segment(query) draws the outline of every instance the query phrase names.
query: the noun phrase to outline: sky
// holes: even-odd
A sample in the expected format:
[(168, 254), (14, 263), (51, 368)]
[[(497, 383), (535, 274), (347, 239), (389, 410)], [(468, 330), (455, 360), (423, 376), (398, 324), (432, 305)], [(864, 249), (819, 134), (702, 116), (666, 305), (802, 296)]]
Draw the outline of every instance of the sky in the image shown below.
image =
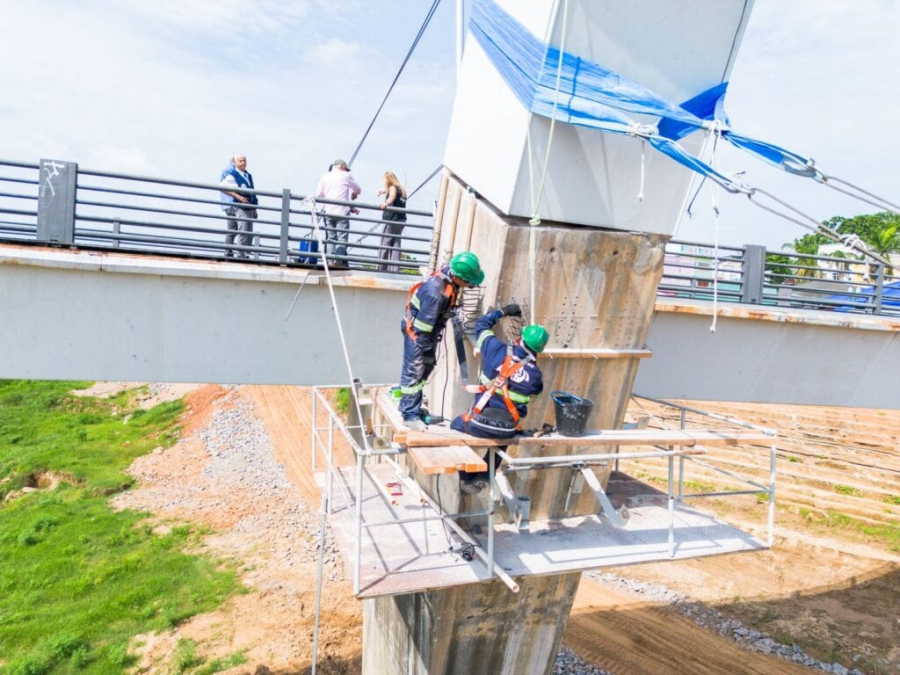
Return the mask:
[[(80, 0), (1, 0), (5, 52), (0, 62), (0, 159), (34, 162), (43, 157), (75, 161), (84, 168), (215, 183), (233, 151), (245, 153), (258, 188), (310, 193), (333, 159), (350, 158), (431, 5), (427, 0)], [(814, 158), (826, 172), (855, 182), (896, 202), (900, 199), (900, 113), (900, 90), (896, 85), (900, 61), (900, 1), (884, 0), (757, 0), (731, 79), (726, 105), (733, 127), (741, 133), (770, 141)], [(453, 0), (443, 1), (354, 165), (353, 172), (363, 188), (362, 200), (374, 203), (383, 171), (394, 170), (410, 190), (420, 184), (442, 161), (455, 88), (455, 10)], [(721, 154), (725, 173), (746, 170), (744, 181), (766, 188), (819, 219), (870, 212), (874, 209), (803, 179), (790, 176), (726, 147)], [(719, 242), (734, 245), (752, 243), (777, 248), (806, 231), (764, 213), (737, 196), (722, 197)], [(677, 238), (712, 242), (713, 228), (708, 196), (700, 194), (694, 218), (684, 218)], [(409, 205), (427, 209), (437, 194), (438, 180), (433, 180)]]

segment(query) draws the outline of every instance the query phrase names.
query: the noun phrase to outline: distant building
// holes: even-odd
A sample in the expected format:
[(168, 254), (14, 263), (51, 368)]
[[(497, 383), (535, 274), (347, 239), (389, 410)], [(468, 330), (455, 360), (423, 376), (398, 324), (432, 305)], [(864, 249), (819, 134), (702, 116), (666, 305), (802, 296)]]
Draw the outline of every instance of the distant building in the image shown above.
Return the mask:
[[(709, 297), (713, 290), (713, 280), (715, 265), (715, 251), (714, 247), (688, 244), (676, 244), (666, 251), (664, 262), (663, 277), (660, 284), (661, 294), (682, 297)], [(719, 248), (717, 280), (719, 292), (727, 296), (741, 296), (742, 265), (740, 249)]]

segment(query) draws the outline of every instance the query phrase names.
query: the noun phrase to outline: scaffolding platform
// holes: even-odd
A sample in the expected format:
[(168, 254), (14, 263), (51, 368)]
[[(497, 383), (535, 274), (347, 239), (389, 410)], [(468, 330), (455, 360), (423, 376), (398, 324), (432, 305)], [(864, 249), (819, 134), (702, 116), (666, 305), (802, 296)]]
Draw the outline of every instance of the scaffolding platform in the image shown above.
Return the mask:
[[(512, 524), (494, 522), (494, 562), (512, 577), (559, 574), (600, 568), (766, 549), (764, 542), (703, 512), (675, 501), (673, 519), (674, 540), (670, 545), (667, 495), (648, 485), (615, 471), (607, 489), (615, 507), (626, 506), (630, 516), (622, 529), (614, 528), (604, 517), (586, 516), (547, 521), (532, 521), (524, 532)], [(408, 482), (402, 482), (401, 495), (384, 487), (402, 480), (389, 464), (371, 464), (363, 469), (361, 502), (362, 526), (360, 541), (359, 599), (403, 594), (483, 582), (495, 577), (479, 557), (467, 562), (458, 552), (450, 552), (450, 545), (461, 541), (440, 519), (441, 515)], [(357, 471), (355, 467), (335, 469), (330, 525), (349, 570), (355, 565), (357, 531), (355, 521)], [(484, 547), (488, 546), (486, 533), (472, 536)]]

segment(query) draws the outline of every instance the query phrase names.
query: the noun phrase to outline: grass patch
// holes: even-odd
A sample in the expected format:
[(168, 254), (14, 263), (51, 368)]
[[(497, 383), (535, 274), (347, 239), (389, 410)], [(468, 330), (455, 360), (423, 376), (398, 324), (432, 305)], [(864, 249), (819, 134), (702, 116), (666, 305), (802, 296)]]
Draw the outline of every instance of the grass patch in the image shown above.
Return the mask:
[(692, 491), (704, 493), (715, 491), (715, 485), (698, 481), (685, 480), (683, 483), (684, 487)]
[(862, 492), (858, 489), (854, 487), (840, 484), (835, 484), (834, 489), (837, 493), (848, 496), (855, 496), (857, 497), (862, 495)]
[(207, 658), (198, 654), (196, 641), (188, 639), (180, 639), (172, 659), (173, 672), (179, 675), (193, 671), (197, 675), (212, 675), (236, 666), (243, 665), (247, 660), (242, 650), (227, 657), (214, 659), (207, 663)]
[(177, 644), (172, 664), (176, 673), (184, 673), (200, 665), (204, 662), (203, 658), (197, 655), (195, 641), (188, 639), (180, 639)]
[(900, 496), (896, 495), (886, 495), (883, 497), (883, 501), (896, 506), (900, 506)]
[(848, 515), (833, 511), (828, 511), (824, 523), (827, 527), (836, 529), (851, 530), (882, 543), (891, 551), (900, 552), (900, 525), (896, 524), (878, 525), (872, 525), (856, 519)]
[(242, 650), (225, 658), (215, 659), (211, 661), (205, 666), (197, 671), (197, 675), (211, 675), (247, 663), (247, 658)]
[(333, 402), (335, 411), (340, 414), (345, 415), (349, 412), (350, 400), (350, 388), (340, 388), (335, 391)]
[(71, 478), (52, 491), (32, 492), (0, 504), (0, 662), (2, 675), (38, 675), (75, 672), (120, 673), (135, 662), (127, 651), (128, 640), (135, 634), (168, 629), (193, 615), (214, 609), (239, 586), (233, 571), (216, 569), (218, 562), (181, 553), (199, 539), (200, 531), (189, 526), (174, 527), (165, 537), (154, 534), (143, 513), (112, 511), (108, 496), (127, 488), (132, 483), (123, 470), (136, 458), (160, 446), (167, 447), (178, 439), (177, 419), (183, 407), (181, 402), (165, 403), (146, 411), (135, 409), (133, 393), (126, 392), (109, 399), (80, 398), (67, 394), (73, 388), (84, 388), (87, 383), (35, 382), (0, 382), (0, 481), (0, 496), (29, 484), (36, 475), (52, 472)]

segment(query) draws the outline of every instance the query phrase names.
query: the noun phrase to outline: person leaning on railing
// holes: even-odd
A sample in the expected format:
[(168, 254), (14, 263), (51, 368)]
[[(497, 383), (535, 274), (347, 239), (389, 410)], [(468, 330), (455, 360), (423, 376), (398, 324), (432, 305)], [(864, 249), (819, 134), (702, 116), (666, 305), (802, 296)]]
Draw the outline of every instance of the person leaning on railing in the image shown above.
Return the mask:
[[(345, 259), (348, 253), (347, 244), (349, 237), (350, 222), (348, 216), (359, 211), (348, 206), (337, 204), (325, 204), (325, 222), (329, 230), (326, 236), (327, 252), (330, 266), (347, 267), (348, 263)], [(336, 159), (326, 174), (322, 176), (317, 186), (316, 197), (330, 200), (346, 202), (356, 200), (362, 190), (353, 177), (346, 162), (341, 159)]]
[[(407, 191), (393, 172), (384, 172), (383, 181), (383, 189), (378, 192), (379, 196), (385, 195), (384, 201), (379, 207), (383, 212), (382, 218), (385, 222), (379, 250), (379, 259), (386, 261), (400, 262), (401, 257), (401, 237), (407, 219), (405, 213), (388, 210), (388, 207), (406, 208)], [(382, 264), (377, 265), (379, 271), (395, 273), (399, 271), (399, 266), (395, 264)]]
[[(248, 252), (239, 250), (235, 251), (232, 247), (235, 243), (235, 232), (244, 232), (238, 238), (237, 244), (241, 246), (252, 246), (253, 219), (257, 219), (257, 211), (254, 207), (259, 203), (255, 194), (246, 194), (226, 189), (222, 191), (222, 208), (228, 216), (228, 233), (225, 240), (226, 248), (225, 257), (248, 258)], [(221, 185), (227, 188), (254, 189), (253, 176), (246, 170), (247, 160), (245, 155), (235, 152), (232, 156), (231, 165), (222, 172)]]

